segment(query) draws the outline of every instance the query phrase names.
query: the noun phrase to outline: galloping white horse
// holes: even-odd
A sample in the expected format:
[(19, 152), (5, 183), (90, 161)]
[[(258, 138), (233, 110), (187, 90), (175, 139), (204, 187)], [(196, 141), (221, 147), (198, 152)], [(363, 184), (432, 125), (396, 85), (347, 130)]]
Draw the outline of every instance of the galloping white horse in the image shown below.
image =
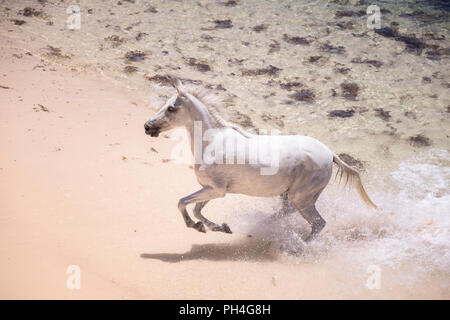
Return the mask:
[[(217, 108), (220, 103), (212, 93), (206, 90), (183, 85), (179, 79), (172, 79), (172, 84), (177, 91), (144, 126), (146, 134), (156, 137), (162, 132), (177, 127), (185, 126), (190, 136), (191, 150), (195, 159), (195, 173), (201, 189), (179, 200), (178, 207), (187, 226), (201, 232), (206, 232), (205, 224), (210, 230), (232, 233), (227, 224), (218, 225), (204, 217), (201, 213), (202, 208), (212, 199), (224, 197), (226, 193), (238, 193), (252, 196), (271, 197), (286, 193), (290, 201), (311, 226), (312, 230), (306, 241), (310, 240), (323, 229), (326, 223), (315, 208), (315, 202), (330, 180), (333, 162), (337, 165), (341, 175), (345, 174), (357, 191), (364, 202), (376, 208), (363, 188), (358, 172), (345, 163), (321, 142), (306, 136), (284, 136), (254, 135), (247, 132), (237, 125), (226, 122), (218, 113)], [(253, 152), (255, 146), (266, 151), (270, 150), (269, 161), (271, 165), (269, 168), (266, 161)], [(186, 206), (195, 202), (194, 216), (200, 220), (195, 223), (188, 214)], [(236, 155), (237, 160), (230, 163), (230, 159), (235, 160)], [(210, 143), (204, 144), (204, 139)]]

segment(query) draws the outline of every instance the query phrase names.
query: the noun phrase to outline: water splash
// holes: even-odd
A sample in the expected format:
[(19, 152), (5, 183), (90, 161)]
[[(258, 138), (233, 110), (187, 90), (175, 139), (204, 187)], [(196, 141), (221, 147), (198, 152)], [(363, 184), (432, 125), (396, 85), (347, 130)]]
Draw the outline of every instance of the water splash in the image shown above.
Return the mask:
[[(426, 154), (402, 162), (398, 169), (386, 177), (383, 191), (374, 194), (374, 198), (381, 209), (375, 210), (368, 208), (359, 200), (354, 192), (343, 190), (341, 186), (331, 184), (318, 201), (317, 208), (327, 221), (327, 226), (316, 240), (307, 244), (302, 240), (310, 231), (309, 226), (299, 213), (294, 213), (280, 218), (276, 218), (281, 206), (280, 199), (262, 199), (252, 200), (238, 196), (233, 199), (235, 211), (227, 217), (236, 231), (249, 234), (265, 243), (271, 243), (272, 248), (282, 255), (287, 255), (299, 262), (325, 262), (329, 256), (339, 256), (361, 274), (365, 274), (365, 269), (369, 265), (375, 265), (394, 271), (400, 271), (396, 275), (397, 282), (407, 287), (419, 282), (425, 282), (429, 277), (438, 275), (445, 279), (450, 279), (450, 195), (449, 191), (450, 169), (445, 162), (450, 157), (446, 150), (432, 150)], [(450, 288), (448, 280), (441, 283), (442, 288)]]

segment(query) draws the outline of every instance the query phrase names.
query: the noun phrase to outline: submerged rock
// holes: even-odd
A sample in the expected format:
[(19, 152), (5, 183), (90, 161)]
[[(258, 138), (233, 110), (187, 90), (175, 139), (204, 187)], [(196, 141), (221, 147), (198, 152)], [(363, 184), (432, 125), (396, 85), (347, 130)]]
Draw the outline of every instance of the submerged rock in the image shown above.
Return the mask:
[(363, 10), (358, 11), (346, 10), (340, 10), (336, 12), (335, 15), (336, 18), (347, 17), (360, 17), (366, 15), (366, 12)]
[(188, 58), (187, 60), (187, 64), (191, 66), (196, 68), (198, 71), (202, 72), (206, 72), (211, 71), (211, 67), (207, 64), (208, 63), (202, 62), (194, 58)]
[(234, 117), (237, 123), (241, 125), (242, 127), (247, 128), (254, 128), (254, 125), (250, 117), (249, 116), (238, 111), (236, 111), (236, 113)]
[(73, 56), (71, 54), (67, 54), (63, 53), (61, 49), (50, 45), (49, 45), (44, 49), (47, 51), (46, 54), (47, 56), (52, 57), (67, 59), (69, 59)]
[(167, 86), (171, 85), (171, 81), (168, 76), (156, 75), (151, 77), (147, 76), (146, 79), (152, 82), (159, 83), (163, 85)]
[(275, 53), (273, 52), (278, 52), (280, 49), (280, 43), (278, 41), (274, 40), (272, 40), (272, 42), (269, 46), (270, 48), (268, 52), (268, 54)]
[(398, 30), (390, 27), (384, 27), (379, 29), (375, 29), (375, 33), (388, 38), (391, 38), (397, 41), (405, 43), (407, 51), (412, 52), (421, 53), (423, 49), (427, 47), (427, 44), (421, 40), (417, 38), (414, 34), (410, 35), (404, 34), (400, 34)]
[(269, 25), (264, 24), (260, 24), (260, 25), (255, 26), (251, 29), (253, 29), (253, 31), (260, 33), (259, 32), (267, 30), (268, 26)]
[(135, 61), (140, 61), (145, 60), (147, 54), (141, 51), (133, 50), (134, 51), (130, 51), (125, 54), (125, 58), (126, 60), (134, 62)]
[(158, 10), (153, 6), (152, 6), (148, 7), (148, 8), (144, 10), (144, 13), (158, 13)]
[(446, 39), (445, 35), (441, 34), (438, 35), (432, 32), (428, 32), (426, 33), (422, 36), (428, 40), (444, 40)]
[(231, 58), (229, 59), (228, 60), (229, 65), (242, 65), (243, 63), (246, 59)]
[(228, 7), (234, 7), (238, 5), (238, 2), (234, 0), (228, 0), (227, 2), (223, 2), (222, 5)]
[(289, 97), (293, 99), (298, 101), (309, 102), (309, 103), (313, 102), (315, 98), (315, 94), (313, 90), (311, 89), (302, 89), (298, 91), (297, 91), (293, 94), (289, 95)]
[(373, 110), (376, 112), (375, 115), (380, 118), (384, 120), (385, 121), (387, 121), (391, 118), (390, 111), (387, 111), (382, 108), (377, 108)]
[(336, 26), (340, 28), (341, 29), (345, 30), (349, 30), (354, 29), (354, 23), (351, 21), (345, 21), (347, 22), (342, 22), (336, 23)]
[(148, 35), (148, 34), (144, 32), (140, 32), (136, 35), (135, 39), (138, 41), (139, 41), (143, 38)]
[(441, 55), (442, 56), (446, 56), (450, 55), (450, 48), (438, 48), (434, 50), (430, 50), (425, 53), (428, 59), (433, 60), (440, 60)]
[(427, 137), (421, 134), (417, 134), (419, 135), (409, 137), (408, 139), (412, 146), (417, 147), (422, 147), (431, 146), (431, 140)]
[(298, 45), (308, 45), (312, 42), (311, 41), (303, 37), (299, 37), (297, 36), (291, 37), (286, 34), (283, 35), (283, 40), (291, 44)]
[(398, 30), (390, 27), (384, 27), (382, 28), (373, 30), (376, 31), (374, 32), (380, 35), (385, 37), (392, 38), (398, 36)]
[(352, 63), (365, 64), (371, 65), (377, 68), (380, 68), (383, 64), (384, 63), (378, 60), (368, 59), (362, 59), (358, 57), (351, 60)]
[(321, 50), (319, 51), (335, 54), (342, 54), (346, 52), (345, 47), (341, 46), (335, 46), (328, 44), (321, 44), (319, 48)]
[(138, 68), (134, 66), (125, 66), (124, 68), (124, 72), (127, 73), (133, 73), (139, 70), (138, 69)]
[(110, 35), (112, 36), (105, 37), (104, 40), (110, 42), (112, 46), (113, 47), (117, 47), (121, 45), (123, 43), (127, 41), (125, 39), (120, 37), (116, 35)]
[(42, 10), (38, 10), (34, 8), (30, 7), (26, 7), (18, 12), (20, 14), (24, 16), (30, 17), (33, 16), (42, 16), (43, 14)]
[(278, 126), (282, 128), (284, 128), (285, 125), (283, 120), (282, 120), (285, 116), (283, 115), (279, 116), (275, 116), (271, 114), (267, 113), (263, 113), (261, 116), (261, 119), (266, 122), (272, 122), (276, 124)]
[(251, 69), (243, 70), (242, 73), (243, 76), (247, 76), (266, 75), (277, 75), (282, 69), (276, 67), (272, 65), (269, 65), (268, 67), (256, 69)]
[(22, 20), (14, 19), (9, 20), (12, 22), (16, 25), (22, 25), (26, 23), (26, 21)]
[(324, 57), (322, 56), (318, 55), (320, 56), (311, 56), (308, 58), (308, 62), (313, 63), (317, 62), (318, 61), (322, 58)]
[(346, 109), (348, 110), (333, 110), (329, 112), (328, 111), (328, 116), (332, 118), (335, 117), (346, 118), (354, 116), (355, 110), (351, 109)]
[(225, 19), (227, 20), (214, 20), (215, 26), (215, 28), (220, 29), (224, 29), (231, 28), (233, 27), (232, 22), (230, 19)]
[(349, 71), (351, 71), (351, 69), (347, 67), (338, 67), (334, 69), (333, 68), (334, 72), (344, 74), (348, 74)]
[(399, 41), (405, 43), (407, 51), (412, 52), (416, 52), (420, 54), (425, 47), (427, 46), (426, 43), (415, 37), (417, 36), (413, 35), (401, 35), (394, 38), (396, 39), (394, 40)]
[(280, 86), (282, 89), (290, 91), (293, 87), (294, 88), (302, 87), (303, 85), (302, 83), (297, 81), (293, 81), (293, 82), (280, 83)]
[(359, 90), (359, 86), (355, 83), (342, 83), (341, 86), (342, 92), (342, 96), (347, 99), (354, 100), (355, 100), (358, 94)]

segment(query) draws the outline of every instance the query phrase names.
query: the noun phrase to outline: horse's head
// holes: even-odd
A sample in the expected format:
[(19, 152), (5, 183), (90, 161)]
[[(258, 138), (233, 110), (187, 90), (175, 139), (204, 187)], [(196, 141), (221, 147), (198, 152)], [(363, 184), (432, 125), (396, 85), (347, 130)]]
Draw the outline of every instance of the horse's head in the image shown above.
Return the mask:
[(145, 133), (153, 137), (158, 137), (159, 133), (181, 126), (185, 126), (190, 119), (190, 116), (188, 111), (184, 104), (183, 94), (181, 81), (177, 79), (171, 79), (173, 85), (177, 91), (177, 94), (168, 99), (155, 115), (144, 124)]

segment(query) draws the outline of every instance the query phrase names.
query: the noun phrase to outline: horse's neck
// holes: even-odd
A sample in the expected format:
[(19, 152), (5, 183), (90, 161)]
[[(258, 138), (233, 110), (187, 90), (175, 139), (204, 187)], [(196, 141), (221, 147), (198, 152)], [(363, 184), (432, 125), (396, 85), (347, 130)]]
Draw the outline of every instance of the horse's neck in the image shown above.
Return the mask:
[[(217, 123), (209, 113), (207, 107), (203, 105), (200, 101), (193, 96), (189, 95), (190, 101), (189, 109), (191, 114), (191, 121), (187, 124), (186, 128), (190, 136), (190, 145), (193, 155), (195, 155), (194, 150), (196, 146), (198, 147), (200, 141), (203, 142), (203, 138), (206, 131), (217, 127)], [(202, 142), (202, 151), (203, 153), (204, 144)]]
[(215, 120), (210, 114), (207, 107), (199, 100), (195, 97), (189, 94), (188, 93), (189, 103), (189, 109), (191, 113), (191, 120), (196, 121), (202, 121), (202, 126), (206, 129), (204, 130), (211, 129), (217, 127), (217, 124)]

